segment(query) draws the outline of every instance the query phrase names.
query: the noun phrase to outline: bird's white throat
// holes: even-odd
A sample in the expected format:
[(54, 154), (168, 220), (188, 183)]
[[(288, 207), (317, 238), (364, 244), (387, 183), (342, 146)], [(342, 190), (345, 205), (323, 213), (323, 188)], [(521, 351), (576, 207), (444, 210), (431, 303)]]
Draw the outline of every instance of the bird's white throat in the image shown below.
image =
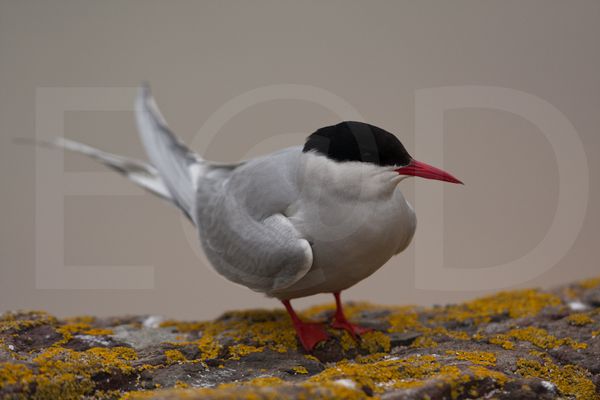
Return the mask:
[(364, 162), (339, 162), (315, 153), (303, 153), (298, 177), (303, 190), (333, 192), (345, 199), (359, 199), (365, 201), (379, 199), (392, 195), (398, 184), (404, 177), (395, 172), (393, 167), (384, 167)]

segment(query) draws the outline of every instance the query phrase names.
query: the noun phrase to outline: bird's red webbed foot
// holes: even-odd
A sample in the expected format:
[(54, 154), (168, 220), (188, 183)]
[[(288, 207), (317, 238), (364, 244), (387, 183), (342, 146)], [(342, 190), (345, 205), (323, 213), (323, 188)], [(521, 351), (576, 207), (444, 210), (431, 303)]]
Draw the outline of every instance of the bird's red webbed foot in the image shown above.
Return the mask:
[(320, 323), (310, 322), (302, 322), (299, 324), (294, 324), (296, 331), (301, 343), (306, 351), (312, 351), (316, 345), (320, 342), (325, 341), (329, 338), (329, 335), (324, 328)]
[(336, 310), (331, 326), (336, 329), (342, 329), (346, 331), (351, 335), (354, 340), (360, 340), (360, 335), (373, 330), (370, 328), (364, 327), (354, 324), (350, 323), (347, 319), (343, 311), (343, 307), (340, 298), (340, 292), (334, 293), (336, 304)]
[(314, 322), (304, 322), (299, 318), (293, 309), (289, 300), (282, 300), (283, 303), (288, 313), (289, 314), (298, 337), (305, 350), (309, 352), (312, 351), (317, 344), (328, 339), (329, 335), (322, 324)]

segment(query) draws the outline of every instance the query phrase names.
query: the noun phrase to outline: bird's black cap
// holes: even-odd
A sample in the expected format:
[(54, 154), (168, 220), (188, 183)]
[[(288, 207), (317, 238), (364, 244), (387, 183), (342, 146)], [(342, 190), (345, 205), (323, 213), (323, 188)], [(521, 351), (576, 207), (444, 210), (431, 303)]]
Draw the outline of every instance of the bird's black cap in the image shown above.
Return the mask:
[(350, 161), (368, 162), (381, 166), (405, 166), (413, 159), (396, 136), (378, 127), (366, 123), (351, 121), (346, 121), (338, 124), (321, 128), (309, 136), (303, 148), (303, 152), (312, 151), (326, 156), (331, 159), (341, 162)]

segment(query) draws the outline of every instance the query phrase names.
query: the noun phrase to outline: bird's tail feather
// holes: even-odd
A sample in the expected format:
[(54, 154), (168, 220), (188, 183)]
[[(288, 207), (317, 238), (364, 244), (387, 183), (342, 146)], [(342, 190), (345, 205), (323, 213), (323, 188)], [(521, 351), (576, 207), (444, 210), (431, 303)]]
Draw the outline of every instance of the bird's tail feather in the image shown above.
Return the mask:
[[(103, 151), (85, 144), (81, 143), (61, 137), (50, 141), (44, 141), (20, 138), (14, 140), (17, 142), (52, 148), (61, 148), (73, 152), (83, 154), (97, 161), (127, 177), (128, 179), (147, 191), (168, 201), (177, 206), (177, 204), (155, 167), (142, 161), (128, 158)], [(187, 211), (183, 210), (187, 214)]]

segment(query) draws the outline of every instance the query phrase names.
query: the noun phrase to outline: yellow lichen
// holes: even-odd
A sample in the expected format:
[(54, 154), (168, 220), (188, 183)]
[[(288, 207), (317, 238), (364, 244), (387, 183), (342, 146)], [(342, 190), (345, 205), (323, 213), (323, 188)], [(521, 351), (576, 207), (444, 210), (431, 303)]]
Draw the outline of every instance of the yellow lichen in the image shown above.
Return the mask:
[(349, 379), (356, 383), (357, 387), (367, 387), (375, 393), (381, 393), (387, 388), (402, 388), (418, 386), (422, 384), (422, 380), (440, 372), (441, 366), (436, 360), (434, 356), (428, 355), (424, 356), (414, 356), (403, 359), (389, 359), (365, 364), (349, 361), (342, 361), (318, 374), (310, 378), (309, 382), (319, 383), (330, 382), (343, 379)]
[(584, 280), (580, 282), (579, 283), (580, 286), (585, 289), (593, 289), (599, 286), (600, 286), (600, 277), (594, 277), (596, 278), (592, 278)]
[(303, 366), (294, 366), (296, 367), (292, 367), (292, 371), (297, 374), (308, 374), (308, 370)]
[(120, 400), (143, 400), (158, 397), (185, 399), (185, 398), (215, 400), (237, 399), (252, 400), (277, 400), (283, 397), (275, 389), (284, 389), (294, 387), (294, 398), (305, 400), (320, 398), (355, 400), (367, 400), (368, 398), (362, 390), (349, 388), (332, 382), (317, 384), (305, 382), (296, 385), (284, 382), (276, 378), (261, 378), (253, 380), (231, 384), (223, 384), (213, 388), (185, 389), (175, 389), (146, 392), (131, 392), (124, 395)]
[(217, 358), (219, 354), (222, 347), (214, 338), (212, 335), (205, 331), (200, 340), (197, 342), (198, 348), (201, 352), (201, 359), (204, 360), (208, 359)]
[(403, 332), (416, 329), (422, 327), (422, 324), (419, 322), (418, 315), (416, 308), (408, 306), (406, 307), (395, 307), (392, 313), (387, 319), (390, 325), (389, 331), (390, 333), (399, 332)]
[[(157, 393), (173, 393), (201, 398), (276, 398), (288, 390), (299, 398), (336, 398), (365, 399), (371, 389), (375, 396), (394, 389), (415, 388), (431, 382), (450, 385), (450, 397), (480, 397), (471, 381), (489, 378), (501, 386), (510, 379), (502, 373), (488, 368), (496, 366), (496, 355), (490, 352), (478, 351), (450, 350), (440, 355), (425, 355), (400, 358), (390, 355), (390, 335), (375, 331), (365, 333), (357, 343), (344, 331), (330, 331), (341, 343), (343, 357), (357, 358), (327, 365), (325, 370), (313, 376), (297, 376), (294, 383), (287, 383), (278, 378), (264, 376), (248, 381), (223, 384), (213, 388), (189, 389), (185, 383), (179, 382), (171, 389), (149, 392), (133, 392), (124, 398), (149, 398)], [(119, 393), (98, 391), (92, 378), (99, 373), (139, 374), (146, 369), (165, 367), (131, 364), (136, 358), (135, 350), (128, 348), (94, 348), (82, 352), (59, 347), (77, 334), (108, 335), (113, 332), (92, 317), (73, 318), (62, 323), (44, 313), (17, 313), (0, 316), (0, 331), (13, 336), (23, 330), (48, 323), (63, 336), (63, 340), (40, 352), (24, 356), (32, 364), (0, 364), (0, 385), (14, 385), (25, 390), (24, 398), (44, 399), (115, 398)], [(454, 306), (429, 308), (376, 306), (365, 303), (349, 304), (345, 307), (348, 318), (359, 318), (361, 313), (368, 310), (384, 310), (390, 313), (377, 313), (382, 323), (389, 323), (389, 333), (416, 332), (418, 337), (411, 345), (416, 348), (435, 347), (440, 343), (447, 345), (449, 339), (477, 342), (482, 346), (489, 342), (510, 349), (520, 342), (528, 342), (545, 351), (566, 345), (579, 350), (587, 345), (570, 338), (557, 338), (543, 329), (534, 327), (512, 329), (502, 334), (490, 335), (482, 328), (472, 335), (472, 325), (504, 318), (518, 318), (535, 315), (545, 307), (562, 305), (558, 297), (535, 290), (502, 293)], [(168, 363), (184, 362), (191, 363), (211, 359), (238, 359), (253, 353), (270, 350), (285, 352), (297, 350), (297, 338), (289, 318), (284, 311), (248, 310), (227, 313), (216, 321), (200, 322), (169, 321), (161, 325), (170, 328), (179, 336), (164, 353)], [(574, 384), (570, 386), (563, 382), (562, 387), (554, 380), (572, 373), (588, 393), (589, 377), (583, 368), (554, 366), (544, 351), (532, 350), (530, 354), (545, 362), (540, 369), (530, 360), (519, 363), (519, 373), (534, 376), (534, 372), (556, 384), (563, 393), (574, 392)], [(305, 319), (319, 319), (335, 311), (335, 304), (312, 308), (299, 314)], [(178, 348), (196, 345), (201, 352), (197, 360), (188, 360)], [(591, 317), (596, 314), (587, 313), (567, 317), (570, 323), (585, 325), (580, 315)], [(309, 375), (307, 368), (298, 364), (289, 371), (299, 375)], [(304, 355), (307, 360), (319, 362), (314, 356)], [(464, 330), (449, 330), (443, 326), (457, 327)], [(600, 331), (593, 331), (591, 336), (597, 336)], [(217, 362), (214, 368), (225, 366)]]
[(563, 395), (572, 396), (579, 400), (596, 400), (600, 399), (600, 395), (596, 392), (596, 388), (594, 384), (591, 380), (591, 374), (586, 370), (578, 366), (572, 365), (559, 366), (551, 362), (550, 358), (546, 358), (543, 363), (534, 360), (524, 359), (517, 360), (517, 373), (525, 377), (537, 377), (554, 383)]
[(7, 386), (14, 385), (21, 383), (25, 383), (31, 381), (33, 376), (33, 372), (26, 366), (22, 364), (18, 364), (3, 362), (5, 363), (0, 363), (0, 389)]
[(510, 380), (504, 373), (486, 368), (482, 366), (470, 366), (469, 369), (473, 372), (476, 377), (481, 378), (485, 378), (487, 377), (492, 379), (502, 385), (503, 385)]
[(459, 351), (449, 350), (445, 352), (447, 354), (455, 356), (457, 359), (472, 362), (472, 363), (484, 366), (496, 366), (496, 355), (490, 352), (476, 351)]
[(109, 329), (97, 328), (93, 328), (91, 329), (85, 330), (80, 333), (84, 335), (100, 336), (107, 335), (111, 335), (114, 333), (113, 330)]
[(489, 339), (489, 343), (492, 344), (498, 345), (507, 350), (511, 350), (515, 348), (515, 343), (509, 340), (507, 336), (505, 335), (497, 335), (490, 338)]
[(587, 348), (587, 344), (578, 342), (571, 338), (558, 338), (550, 334), (544, 329), (530, 326), (526, 328), (514, 329), (502, 334), (498, 334), (491, 338), (489, 343), (500, 344), (505, 348), (509, 349), (514, 348), (505, 344), (510, 343), (510, 339), (514, 339), (528, 342), (542, 349), (555, 349), (561, 346), (569, 346), (576, 350)]
[(274, 351), (283, 352), (296, 349), (296, 335), (288, 316), (283, 311), (253, 310), (228, 312), (216, 321), (202, 323), (169, 321), (162, 324), (163, 327), (171, 327), (180, 332), (188, 332), (197, 331), (201, 333), (201, 338), (194, 342), (187, 342), (197, 344), (203, 354), (202, 359), (217, 358), (222, 348), (221, 339), (232, 339), (238, 343), (259, 348), (266, 347)]
[(582, 313), (576, 313), (568, 316), (567, 319), (568, 320), (570, 325), (577, 326), (583, 326), (594, 323), (594, 321), (589, 315)]
[(360, 336), (358, 341), (352, 338), (351, 335), (346, 332), (342, 332), (340, 339), (340, 343), (344, 351), (348, 351), (355, 348), (358, 348), (367, 352), (367, 353), (388, 352), (391, 346), (389, 336), (381, 332), (375, 331), (368, 331)]
[[(133, 349), (123, 347), (109, 348), (93, 348), (83, 352), (79, 352), (67, 349), (55, 347), (51, 347), (31, 359), (36, 369), (35, 373), (22, 365), (4, 363), (0, 368), (0, 387), (4, 385), (20, 385), (24, 398), (29, 398), (37, 400), (48, 399), (79, 399), (83, 396), (93, 392), (94, 386), (92, 376), (101, 372), (112, 372), (116, 369), (126, 374), (134, 371), (129, 362), (135, 359), (136, 355)], [(35, 388), (34, 392), (29, 394), (30, 388)]]
[(59, 347), (69, 342), (73, 337), (76, 334), (99, 336), (104, 335), (110, 335), (114, 332), (110, 329), (95, 328), (91, 327), (89, 318), (85, 317), (75, 318), (71, 318), (68, 323), (61, 325), (56, 328), (56, 331), (63, 336), (62, 340), (54, 343), (54, 347)]
[(440, 320), (449, 320), (460, 321), (471, 320), (475, 323), (488, 322), (495, 316), (506, 314), (511, 318), (520, 318), (535, 315), (546, 307), (560, 305), (561, 301), (559, 297), (548, 293), (544, 293), (534, 289), (507, 292), (503, 292), (471, 301), (463, 304), (446, 307), (439, 317)]
[(202, 329), (206, 326), (206, 322), (194, 322), (182, 321), (168, 320), (161, 323), (159, 327), (170, 327), (175, 329), (179, 332), (186, 333), (196, 331), (198, 331)]
[(273, 377), (258, 377), (250, 380), (228, 383), (223, 383), (218, 386), (219, 389), (224, 389), (232, 387), (248, 386), (257, 387), (270, 387), (284, 383), (284, 382), (281, 378)]
[(230, 355), (230, 358), (235, 360), (239, 359), (244, 356), (254, 353), (263, 351), (264, 347), (259, 347), (248, 345), (240, 344), (229, 346), (228, 350)]
[(186, 357), (178, 350), (170, 349), (172, 350), (166, 350), (164, 353), (167, 359), (167, 362), (172, 363), (178, 363), (187, 361)]
[(438, 343), (430, 337), (428, 336), (420, 336), (412, 343), (410, 347), (423, 348), (434, 348), (438, 346)]
[(360, 343), (361, 347), (370, 353), (385, 352), (389, 352), (391, 348), (391, 342), (389, 336), (381, 332), (377, 331), (370, 331), (362, 335), (362, 339)]
[(57, 322), (57, 320), (54, 316), (42, 311), (31, 311), (29, 312), (6, 312), (0, 315), (0, 333), (11, 331), (18, 332), (25, 329), (30, 329), (37, 326), (48, 325), (54, 326)]
[(320, 360), (314, 356), (309, 354), (307, 354), (303, 356), (305, 357), (305, 358), (312, 361), (319, 362), (320, 362)]

